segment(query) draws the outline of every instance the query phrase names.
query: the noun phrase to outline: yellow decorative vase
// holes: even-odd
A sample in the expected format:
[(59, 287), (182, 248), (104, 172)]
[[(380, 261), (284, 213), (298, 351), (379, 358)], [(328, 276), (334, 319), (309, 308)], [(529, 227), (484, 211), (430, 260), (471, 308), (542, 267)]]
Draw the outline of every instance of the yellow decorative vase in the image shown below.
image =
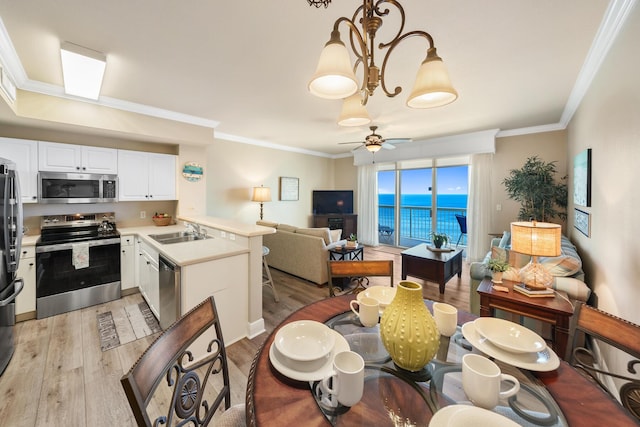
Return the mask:
[(389, 306), (384, 310), (380, 323), (380, 333), (383, 344), (397, 366), (408, 371), (416, 372), (424, 368), (435, 355), (438, 349), (440, 336), (434, 319), (424, 303), (422, 293), (422, 285), (409, 281), (401, 281), (397, 287), (397, 293)]

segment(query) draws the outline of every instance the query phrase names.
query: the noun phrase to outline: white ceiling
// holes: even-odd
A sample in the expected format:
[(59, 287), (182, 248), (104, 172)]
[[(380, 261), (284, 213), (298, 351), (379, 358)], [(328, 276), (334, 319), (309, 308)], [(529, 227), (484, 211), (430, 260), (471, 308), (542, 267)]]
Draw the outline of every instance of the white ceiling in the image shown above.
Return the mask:
[[(363, 140), (369, 128), (341, 128), (335, 123), (342, 103), (313, 97), (306, 87), (335, 20), (341, 16), (351, 17), (359, 1), (335, 0), (327, 9), (310, 7), (306, 0), (185, 1), (163, 0), (0, 0), (0, 16), (14, 50), (3, 48), (0, 57), (19, 88), (26, 91), (61, 94), (62, 78), (59, 50), (60, 42), (69, 41), (107, 54), (107, 65), (100, 103), (150, 114), (162, 114), (180, 126), (180, 121), (213, 128), (217, 138), (276, 145), (334, 155), (353, 149), (338, 142)], [(407, 19), (405, 31), (424, 30), (430, 33), (460, 95), (455, 103), (432, 110), (413, 110), (404, 106), (418, 67), (426, 54), (426, 43), (420, 38), (407, 39), (393, 53), (387, 70), (389, 87), (402, 86), (404, 91), (397, 98), (387, 98), (379, 87), (367, 106), (381, 135), (389, 138), (408, 137), (418, 140), (489, 129), (513, 130), (566, 123), (599, 61), (597, 53), (606, 52), (608, 38), (615, 36), (623, 12), (633, 0), (597, 0), (495, 0), (469, 1), (403, 0)], [(0, 121), (42, 127), (88, 132), (65, 124), (17, 116), (4, 106), (0, 110)], [(397, 14), (385, 20), (378, 41), (397, 31)], [(604, 43), (591, 59), (588, 54), (597, 34)], [(341, 27), (344, 42), (347, 28)], [(602, 23), (609, 25), (599, 32)]]

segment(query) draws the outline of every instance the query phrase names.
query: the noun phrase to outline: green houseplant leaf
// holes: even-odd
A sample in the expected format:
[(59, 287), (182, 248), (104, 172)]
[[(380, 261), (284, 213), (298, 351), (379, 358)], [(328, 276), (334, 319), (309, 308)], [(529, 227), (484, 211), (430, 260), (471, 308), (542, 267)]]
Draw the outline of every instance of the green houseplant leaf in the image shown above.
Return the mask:
[(527, 221), (531, 219), (546, 222), (553, 218), (566, 219), (567, 195), (568, 191), (566, 182), (567, 176), (561, 177), (558, 183), (554, 178), (557, 173), (555, 161), (546, 162), (536, 156), (527, 159), (522, 168), (511, 170), (508, 177), (503, 180), (508, 196), (521, 204), (518, 219)]

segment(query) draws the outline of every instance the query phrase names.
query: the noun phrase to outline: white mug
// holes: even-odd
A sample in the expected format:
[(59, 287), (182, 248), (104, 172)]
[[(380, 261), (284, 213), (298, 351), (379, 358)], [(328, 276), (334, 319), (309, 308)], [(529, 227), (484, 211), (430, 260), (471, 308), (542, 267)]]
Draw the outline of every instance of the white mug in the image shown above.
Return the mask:
[[(373, 298), (368, 297), (364, 297), (359, 300), (352, 300), (350, 303), (351, 310), (359, 317), (359, 319), (363, 326), (367, 327), (371, 327), (375, 326), (378, 322), (379, 316), (379, 304), (377, 300)], [(353, 306), (357, 304), (358, 310)]]
[[(520, 384), (518, 380), (511, 375), (501, 373), (500, 368), (492, 361), (485, 357), (475, 354), (465, 354), (462, 360), (462, 375), (463, 389), (468, 398), (475, 405), (487, 409), (493, 409), (499, 402), (500, 398), (507, 398), (517, 393), (520, 388)], [(500, 383), (505, 380), (515, 384), (508, 390), (504, 391), (500, 391)]]
[(457, 308), (449, 304), (437, 302), (433, 304), (434, 319), (438, 330), (442, 336), (451, 337), (456, 332), (457, 324), (457, 316), (458, 312)]
[[(320, 388), (323, 393), (334, 395), (339, 403), (345, 406), (353, 406), (361, 400), (363, 394), (364, 384), (364, 360), (359, 354), (352, 351), (346, 351), (335, 354), (333, 364), (333, 373), (321, 381)], [(329, 386), (329, 380), (333, 379), (332, 386)]]

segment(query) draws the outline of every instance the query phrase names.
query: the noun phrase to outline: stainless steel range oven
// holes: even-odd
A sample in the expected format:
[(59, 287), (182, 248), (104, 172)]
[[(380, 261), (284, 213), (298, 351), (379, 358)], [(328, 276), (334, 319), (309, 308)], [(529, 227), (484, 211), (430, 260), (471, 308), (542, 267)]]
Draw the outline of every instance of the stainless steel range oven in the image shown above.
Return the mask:
[(43, 217), (41, 224), (41, 236), (36, 245), (36, 310), (38, 319), (82, 308), (120, 298), (121, 287), (120, 280), (120, 237), (115, 225), (113, 213), (100, 213), (98, 214), (80, 214)]

